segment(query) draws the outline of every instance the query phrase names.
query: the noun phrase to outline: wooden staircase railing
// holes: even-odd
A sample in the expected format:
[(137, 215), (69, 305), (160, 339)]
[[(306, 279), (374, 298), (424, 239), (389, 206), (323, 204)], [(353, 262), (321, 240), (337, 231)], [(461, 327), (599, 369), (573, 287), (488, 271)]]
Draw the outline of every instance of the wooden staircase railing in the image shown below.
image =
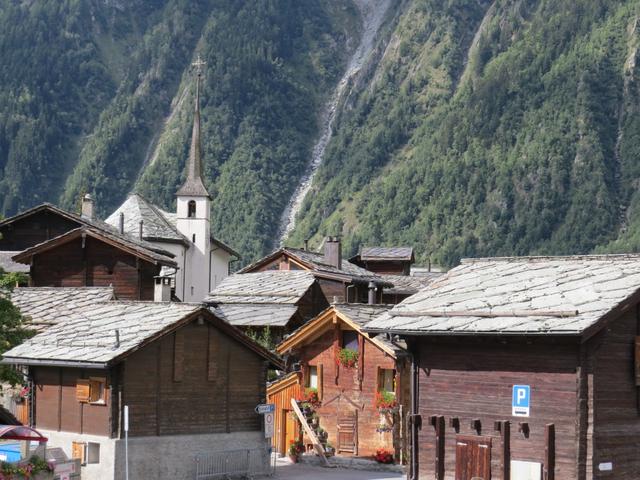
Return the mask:
[(306, 418), (303, 414), (298, 405), (296, 400), (292, 397), (291, 402), (292, 407), (298, 418), (305, 432), (311, 440), (315, 451), (323, 460), (326, 467), (332, 467), (335, 465), (331, 465), (326, 457), (324, 448), (317, 437), (315, 433), (311, 428), (308, 423)]

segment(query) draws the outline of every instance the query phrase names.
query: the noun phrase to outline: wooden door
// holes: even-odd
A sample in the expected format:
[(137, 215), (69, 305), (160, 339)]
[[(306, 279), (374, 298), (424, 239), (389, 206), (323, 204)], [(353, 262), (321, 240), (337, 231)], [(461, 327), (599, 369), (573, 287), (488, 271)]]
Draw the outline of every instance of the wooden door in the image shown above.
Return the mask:
[(285, 455), (288, 453), (288, 449), (290, 444), (292, 440), (297, 440), (297, 423), (293, 415), (294, 415), (292, 410), (283, 410), (283, 415), (284, 419), (283, 423), (284, 427), (283, 438), (283, 444), (281, 453)]
[(491, 480), (491, 439), (487, 437), (466, 436), (458, 435), (456, 438), (456, 480)]
[(338, 435), (336, 453), (345, 452), (357, 455), (358, 453), (358, 420), (357, 411), (342, 413), (338, 418)]

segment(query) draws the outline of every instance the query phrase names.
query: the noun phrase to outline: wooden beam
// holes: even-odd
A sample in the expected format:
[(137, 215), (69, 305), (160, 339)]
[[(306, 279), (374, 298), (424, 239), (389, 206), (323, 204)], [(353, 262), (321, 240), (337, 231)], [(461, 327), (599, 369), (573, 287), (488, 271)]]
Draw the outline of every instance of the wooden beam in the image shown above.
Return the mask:
[(311, 440), (314, 448), (317, 454), (323, 459), (325, 466), (329, 467), (333, 466), (329, 462), (325, 454), (324, 448), (315, 434), (315, 432), (310, 428), (306, 419), (302, 413), (295, 399), (291, 397), (291, 404), (294, 411), (303, 429), (307, 435)]
[(445, 468), (445, 420), (444, 416), (437, 416), (435, 420), (435, 434), (436, 436), (435, 440), (436, 444), (435, 453), (435, 476), (436, 480), (444, 480)]
[(502, 421), (501, 424), (502, 446), (502, 453), (503, 471), (502, 480), (510, 480), (511, 476), (510, 471), (510, 463), (511, 459), (510, 452), (510, 421)]
[(553, 423), (545, 425), (545, 451), (544, 474), (544, 480), (555, 480), (555, 426)]

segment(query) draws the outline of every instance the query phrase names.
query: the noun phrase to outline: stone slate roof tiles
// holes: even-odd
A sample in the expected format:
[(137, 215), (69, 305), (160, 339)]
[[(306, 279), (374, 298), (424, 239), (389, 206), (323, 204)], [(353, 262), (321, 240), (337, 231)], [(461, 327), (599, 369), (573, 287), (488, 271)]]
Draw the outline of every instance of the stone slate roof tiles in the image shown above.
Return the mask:
[(77, 309), (91, 307), (97, 303), (114, 299), (114, 291), (112, 287), (21, 287), (13, 290), (11, 297), (13, 303), (27, 319), (28, 325), (38, 332), (70, 318)]
[(605, 314), (624, 305), (640, 288), (640, 255), (593, 255), (589, 256), (497, 258), (463, 260), (462, 264), (368, 324), (366, 330), (422, 335), (524, 334), (529, 335), (553, 334), (558, 335), (581, 335), (597, 331), (599, 321)]
[(413, 249), (412, 247), (361, 247), (359, 254), (361, 260), (387, 260), (410, 261), (414, 258)]
[(276, 270), (251, 273), (239, 273), (226, 277), (210, 294), (204, 301), (211, 303), (281, 304), (295, 304), (303, 297), (315, 281), (315, 277), (308, 271), (280, 271)]
[(218, 317), (237, 327), (285, 327), (297, 313), (297, 307), (293, 305), (273, 304), (221, 304), (212, 310)]
[(198, 304), (163, 302), (129, 302), (112, 301), (98, 303), (82, 308), (75, 308), (64, 321), (52, 326), (30, 339), (8, 351), (3, 356), (6, 362), (28, 364), (41, 362), (51, 364), (66, 362), (73, 364), (97, 364), (103, 366), (120, 356), (138, 347), (148, 339), (175, 325), (179, 321), (198, 311), (202, 306)]
[(385, 288), (383, 289), (383, 293), (388, 294), (414, 294), (421, 290), (443, 274), (439, 272), (434, 272), (427, 275), (421, 276), (395, 275), (383, 275), (384, 278), (393, 283), (393, 287)]
[(124, 231), (130, 235), (139, 235), (140, 221), (143, 220), (143, 238), (148, 239), (165, 240), (181, 242), (187, 241), (186, 237), (179, 233), (175, 226), (175, 221), (173, 224), (166, 218), (165, 213), (138, 194), (131, 194), (120, 207), (119, 207), (104, 221), (115, 228), (119, 228), (120, 224), (120, 214), (124, 214)]

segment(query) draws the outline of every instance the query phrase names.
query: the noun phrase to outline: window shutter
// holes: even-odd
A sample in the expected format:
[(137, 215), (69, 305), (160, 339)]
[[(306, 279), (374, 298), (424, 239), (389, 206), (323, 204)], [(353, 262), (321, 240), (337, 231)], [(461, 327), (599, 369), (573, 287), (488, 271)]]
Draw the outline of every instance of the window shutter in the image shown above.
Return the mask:
[(310, 381), (310, 371), (308, 364), (302, 364), (301, 366), (303, 378), (303, 384), (305, 388), (309, 387)]
[(176, 383), (182, 381), (184, 365), (184, 336), (182, 331), (176, 331), (174, 334), (174, 366), (173, 379)]
[(90, 379), (89, 402), (96, 402), (103, 401), (105, 385), (106, 382), (102, 379)]
[(318, 364), (317, 367), (317, 385), (318, 399), (322, 401), (323, 395), (323, 364)]
[(76, 399), (80, 402), (90, 402), (90, 380), (86, 379), (78, 379), (76, 387)]
[(377, 366), (377, 378), (376, 391), (382, 391), (384, 387), (384, 369), (383, 369), (379, 366)]
[(80, 459), (80, 464), (85, 465), (86, 464), (85, 457), (86, 443), (82, 442), (78, 442), (72, 441), (72, 459)]

